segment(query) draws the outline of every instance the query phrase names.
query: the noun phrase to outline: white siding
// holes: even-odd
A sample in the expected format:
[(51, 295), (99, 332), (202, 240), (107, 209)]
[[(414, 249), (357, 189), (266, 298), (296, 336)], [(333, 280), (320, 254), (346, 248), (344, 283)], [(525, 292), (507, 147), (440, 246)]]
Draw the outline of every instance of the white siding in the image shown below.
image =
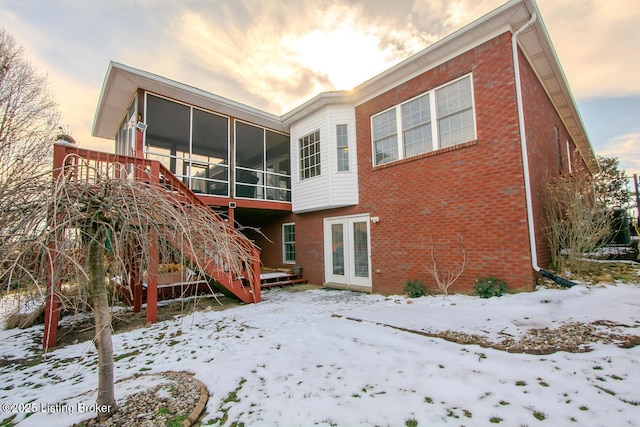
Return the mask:
[[(330, 192), (330, 205), (334, 207), (358, 204), (357, 154), (356, 145), (355, 118), (355, 110), (353, 106), (345, 105), (332, 105), (327, 107), (331, 133), (330, 146), (329, 150), (331, 159)], [(348, 126), (349, 166), (349, 171), (338, 171), (337, 156), (337, 143), (336, 126), (340, 124), (345, 124)]]
[[(299, 121), (291, 124), (290, 130), (291, 144), (292, 190), (292, 208), (294, 212), (302, 212), (320, 210), (358, 204), (356, 143), (355, 126), (355, 110), (353, 106), (343, 105), (329, 105), (318, 110)], [(299, 167), (299, 143), (298, 139), (319, 129), (320, 131), (321, 168), (321, 174), (301, 181)], [(338, 172), (337, 159), (336, 124), (348, 124), (349, 160), (349, 171)]]

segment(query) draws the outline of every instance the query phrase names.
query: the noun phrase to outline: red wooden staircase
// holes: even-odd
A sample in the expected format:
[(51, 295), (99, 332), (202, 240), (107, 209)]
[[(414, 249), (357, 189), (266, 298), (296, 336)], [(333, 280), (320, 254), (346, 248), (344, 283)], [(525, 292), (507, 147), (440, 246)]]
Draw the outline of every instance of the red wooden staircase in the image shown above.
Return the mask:
[[(232, 224), (227, 223), (202, 201), (185, 184), (158, 161), (144, 159), (82, 149), (70, 144), (54, 144), (54, 181), (64, 171), (73, 170), (68, 179), (80, 180), (86, 183), (93, 183), (103, 179), (131, 179), (161, 188), (168, 199), (179, 209), (197, 209), (201, 221), (217, 221), (243, 250), (251, 254), (250, 265), (243, 264), (242, 275), (231, 274), (228, 264), (217, 257), (210, 256), (211, 252), (207, 246), (210, 242), (206, 235), (197, 235), (187, 245), (167, 228), (163, 229), (157, 236), (150, 236), (151, 259), (148, 268), (147, 307), (147, 320), (154, 323), (157, 318), (157, 296), (158, 260), (157, 245), (160, 240), (181, 251), (184, 257), (200, 270), (199, 273), (213, 280), (215, 285), (225, 293), (233, 295), (245, 303), (255, 303), (260, 301), (260, 251), (253, 243), (234, 229)], [(45, 308), (45, 347), (53, 347), (55, 343), (60, 304), (60, 301), (53, 290), (60, 285), (52, 274), (49, 280), (49, 290)], [(133, 297), (134, 312), (141, 310), (142, 298), (142, 273), (133, 271), (129, 273)]]

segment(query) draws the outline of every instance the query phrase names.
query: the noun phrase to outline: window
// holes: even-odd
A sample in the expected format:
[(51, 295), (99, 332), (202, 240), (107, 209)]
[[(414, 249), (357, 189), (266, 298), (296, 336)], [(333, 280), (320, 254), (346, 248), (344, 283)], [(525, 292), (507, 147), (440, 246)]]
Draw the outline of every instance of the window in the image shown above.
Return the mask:
[(558, 173), (562, 175), (563, 163), (562, 154), (562, 150), (560, 140), (560, 132), (558, 128), (554, 126), (554, 140), (556, 148), (557, 154), (557, 159)]
[(316, 129), (316, 131), (299, 139), (300, 163), (300, 180), (304, 180), (315, 176), (320, 175), (320, 131)]
[(337, 150), (337, 165), (338, 171), (349, 171), (349, 162), (348, 131), (348, 126), (345, 124), (340, 124), (336, 126)]
[(136, 128), (135, 126), (137, 119), (136, 113), (137, 109), (137, 97), (135, 97), (130, 106), (120, 126), (120, 130), (116, 136), (116, 154), (131, 155), (135, 153), (136, 145)]
[(295, 223), (285, 223), (282, 227), (283, 253), (283, 263), (295, 263), (296, 260), (295, 255)]
[(289, 202), (291, 198), (289, 146), (289, 136), (247, 123), (235, 121), (235, 155), (236, 159), (235, 176), (235, 196), (239, 198), (264, 199)]
[(173, 173), (182, 179), (194, 192), (215, 195), (228, 196), (229, 118), (147, 93), (146, 98), (145, 122), (148, 126), (145, 136), (145, 154), (148, 159), (158, 160)]
[(395, 109), (393, 109), (373, 117), (372, 122), (373, 140), (376, 165), (393, 161), (398, 159), (398, 141), (397, 134), (396, 113)]
[(471, 88), (471, 82), (469, 76), (436, 90), (436, 99), (438, 123), (440, 144), (440, 148), (448, 147), (457, 144), (474, 139), (475, 137)]
[(404, 157), (411, 157), (432, 150), (431, 119), (429, 93), (406, 103), (401, 106), (403, 130), (403, 139)]
[[(378, 165), (466, 142), (476, 139), (471, 75), (467, 76), (425, 93), (417, 97), (372, 117), (371, 121), (374, 164)], [(399, 140), (398, 135), (403, 136)]]

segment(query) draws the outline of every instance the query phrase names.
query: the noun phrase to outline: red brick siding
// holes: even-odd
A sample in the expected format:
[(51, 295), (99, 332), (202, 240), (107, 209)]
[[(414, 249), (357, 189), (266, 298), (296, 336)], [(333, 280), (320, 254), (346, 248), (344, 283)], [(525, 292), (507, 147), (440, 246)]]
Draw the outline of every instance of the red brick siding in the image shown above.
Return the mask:
[[(586, 177), (590, 177), (587, 166), (576, 147), (555, 108), (527, 60), (520, 54), (520, 71), (522, 87), (530, 175), (532, 194), (538, 263), (543, 268), (549, 266), (551, 259), (548, 242), (545, 233), (546, 222), (544, 211), (544, 185), (550, 178), (569, 175), (566, 144), (569, 140), (572, 163), (572, 174)], [(556, 143), (555, 128), (559, 129), (559, 151)]]
[[(304, 276), (312, 283), (324, 282), (323, 218), (369, 213), (380, 218), (379, 224), (371, 224), (371, 255), (373, 292), (386, 294), (401, 293), (406, 280), (421, 279), (431, 288), (436, 289), (435, 282), (425, 268), (430, 258), (431, 239), (437, 239), (436, 255), (440, 266), (445, 268), (460, 260), (457, 244), (459, 237), (463, 237), (469, 260), (467, 269), (451, 290), (471, 293), (476, 277), (493, 275), (507, 282), (511, 289), (533, 289), (537, 275), (531, 265), (523, 170), (511, 49), (511, 33), (505, 33), (356, 107), (356, 124), (360, 205), (352, 207), (293, 215), (296, 226), (296, 263), (304, 267)], [(371, 116), (468, 73), (472, 72), (477, 132), (477, 140), (459, 146), (376, 167), (373, 166), (370, 121)], [(525, 60), (522, 71), (531, 166), (536, 224), (541, 224), (540, 170), (557, 164), (557, 151), (551, 150), (547, 141), (555, 123), (560, 128), (562, 148), (568, 136), (547, 96)], [(576, 150), (573, 160), (576, 169), (584, 169)], [(539, 244), (539, 256), (548, 258), (546, 246)], [(538, 240), (543, 235), (537, 228)]]
[(281, 268), (292, 267), (292, 264), (285, 264), (283, 261), (282, 224), (287, 223), (294, 222), (293, 214), (287, 213), (274, 214), (266, 216), (259, 216), (248, 212), (237, 216), (237, 220), (244, 228), (243, 233), (255, 243), (261, 250), (261, 261), (263, 266), (273, 268)]
[[(460, 261), (461, 256), (457, 248), (458, 238), (463, 237), (469, 263), (467, 269), (454, 285), (452, 291), (471, 292), (477, 276), (494, 275), (507, 282), (511, 288), (532, 289), (533, 278), (528, 240), (522, 166), (510, 40), (510, 34), (506, 33), (361, 105), (356, 108), (361, 209), (381, 218), (379, 224), (371, 224), (372, 268), (382, 270), (373, 276), (373, 292), (400, 293), (406, 280), (421, 279), (433, 289), (437, 286), (425, 267), (430, 258), (431, 241), (436, 238), (436, 255), (440, 268), (446, 268)], [(477, 138), (474, 144), (382, 167), (372, 167), (370, 116), (470, 72), (473, 77)]]

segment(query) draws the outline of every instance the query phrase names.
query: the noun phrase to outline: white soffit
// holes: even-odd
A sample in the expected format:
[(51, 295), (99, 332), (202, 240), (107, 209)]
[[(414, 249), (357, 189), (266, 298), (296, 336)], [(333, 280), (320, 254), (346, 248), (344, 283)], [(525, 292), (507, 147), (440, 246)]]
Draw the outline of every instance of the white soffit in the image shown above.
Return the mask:
[(278, 116), (196, 88), (185, 84), (125, 65), (112, 62), (109, 66), (97, 108), (92, 131), (92, 135), (97, 137), (114, 138), (118, 131), (126, 111), (137, 92), (138, 88), (207, 110), (213, 111), (250, 122), (265, 127), (280, 131), (285, 130)]

